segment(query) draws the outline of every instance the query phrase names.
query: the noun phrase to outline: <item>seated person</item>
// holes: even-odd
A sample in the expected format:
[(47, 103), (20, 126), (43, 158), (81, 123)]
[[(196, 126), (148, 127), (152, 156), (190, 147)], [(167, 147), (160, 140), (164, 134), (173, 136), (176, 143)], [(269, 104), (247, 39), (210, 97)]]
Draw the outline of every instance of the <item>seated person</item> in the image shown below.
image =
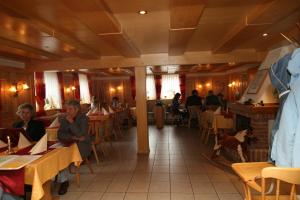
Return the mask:
[[(70, 100), (66, 105), (66, 116), (61, 116), (59, 120), (60, 124), (58, 131), (58, 140), (62, 142), (62, 143), (67, 142), (71, 142), (73, 141), (77, 143), (81, 156), (83, 160), (89, 156), (91, 152), (91, 140), (88, 134), (88, 119), (86, 115), (80, 112), (80, 103), (75, 100)], [(63, 169), (58, 175), (57, 181), (61, 184), (59, 189), (58, 194), (62, 195), (66, 193), (68, 189), (69, 184), (68, 177), (69, 173), (67, 169)]]
[(13, 128), (23, 128), (26, 132), (27, 136), (33, 141), (38, 141), (44, 136), (45, 132), (45, 128), (43, 122), (35, 120), (33, 118), (35, 114), (34, 108), (31, 104), (25, 103), (19, 106), (16, 114), (20, 117), (21, 120), (12, 124)]
[(179, 123), (182, 123), (185, 118), (186, 114), (186, 112), (182, 111), (178, 108), (180, 108), (180, 98), (181, 94), (180, 93), (176, 93), (172, 101), (171, 109), (173, 114), (178, 115), (180, 115), (181, 119), (180, 117), (179, 121), (177, 121), (177, 125), (179, 125)]
[(218, 93), (217, 97), (218, 97), (220, 103), (220, 107), (221, 106), (223, 111), (225, 111), (227, 108), (227, 102), (225, 98), (224, 100), (224, 95), (222, 93)]
[(214, 94), (212, 90), (209, 90), (205, 100), (205, 106), (219, 106), (221, 105), (219, 100), (217, 96), (215, 95)]
[(121, 103), (120, 104), (119, 98), (115, 96), (115, 97), (112, 98), (112, 102), (111, 105), (113, 109), (118, 108), (119, 108)]
[(201, 107), (202, 105), (202, 98), (198, 96), (198, 92), (197, 90), (193, 90), (192, 93), (192, 95), (188, 97), (187, 96), (186, 103), (186, 108), (188, 108), (188, 106), (197, 106)]

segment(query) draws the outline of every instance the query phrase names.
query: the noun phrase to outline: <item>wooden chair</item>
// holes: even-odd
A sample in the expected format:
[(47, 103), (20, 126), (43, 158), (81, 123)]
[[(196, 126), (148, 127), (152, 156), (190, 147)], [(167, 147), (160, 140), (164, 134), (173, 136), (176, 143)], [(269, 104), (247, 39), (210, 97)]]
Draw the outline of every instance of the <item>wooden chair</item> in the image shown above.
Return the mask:
[(97, 163), (99, 166), (99, 159), (97, 151), (97, 146), (101, 144), (100, 131), (101, 122), (99, 121), (91, 121), (93, 122), (89, 122), (89, 128), (88, 132), (92, 139), (92, 151), (95, 157)]
[(193, 119), (197, 119), (198, 122), (199, 120), (198, 121), (199, 116), (200, 108), (199, 106), (188, 106), (189, 117), (188, 120), (188, 125), (189, 129), (191, 126), (191, 122)]
[[(300, 168), (286, 168), (276, 167), (270, 163), (264, 162), (252, 162), (248, 163), (236, 163), (232, 165), (232, 169), (237, 173), (242, 180), (244, 184), (245, 200), (268, 200), (277, 199), (296, 200), (296, 186), (300, 186)], [(276, 189), (275, 194), (271, 191), (266, 192), (267, 186), (267, 182), (271, 182), (269, 181), (276, 182)], [(282, 192), (281, 185), (286, 187), (290, 190), (285, 194), (279, 194)], [(252, 196), (251, 189), (254, 189), (256, 192), (256, 194)], [(257, 196), (257, 192), (262, 193)]]
[(204, 115), (205, 115), (203, 123), (202, 138), (203, 143), (207, 144), (208, 142), (209, 136), (212, 132), (213, 134), (213, 129), (212, 125), (213, 121), (213, 111), (205, 111)]

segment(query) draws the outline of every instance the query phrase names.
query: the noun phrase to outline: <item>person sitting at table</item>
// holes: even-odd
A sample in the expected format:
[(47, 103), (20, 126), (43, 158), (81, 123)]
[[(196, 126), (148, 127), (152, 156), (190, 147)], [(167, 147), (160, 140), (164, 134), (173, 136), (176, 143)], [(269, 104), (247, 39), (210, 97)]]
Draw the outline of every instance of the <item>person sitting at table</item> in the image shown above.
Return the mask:
[(177, 120), (177, 125), (178, 125), (183, 122), (186, 113), (182, 111), (178, 108), (180, 108), (180, 102), (181, 104), (180, 99), (181, 95), (180, 93), (176, 93), (174, 96), (173, 100), (172, 101), (171, 110), (174, 115), (179, 115), (180, 117), (178, 121)]
[(218, 97), (220, 104), (221, 107), (224, 112), (227, 108), (227, 102), (225, 98), (224, 100), (224, 95), (222, 93), (218, 93), (217, 97)]
[[(58, 140), (63, 143), (76, 142), (78, 146), (81, 156), (83, 160), (89, 156), (91, 152), (91, 140), (88, 134), (88, 117), (84, 114), (80, 112), (80, 103), (75, 100), (70, 100), (66, 105), (66, 115), (60, 117), (59, 122), (60, 122), (60, 126), (58, 130)], [(63, 169), (58, 175), (57, 181), (61, 184), (58, 193), (59, 195), (63, 195), (67, 192), (69, 185), (68, 177), (69, 173), (67, 169)]]
[(36, 120), (33, 119), (35, 115), (35, 111), (33, 106), (31, 104), (25, 103), (20, 105), (19, 105), (18, 109), (16, 113), (20, 118), (21, 120), (16, 122), (12, 125), (14, 129), (15, 128), (23, 128), (25, 131), (28, 137), (33, 141), (38, 141), (44, 136), (45, 132), (45, 128), (43, 122)]
[(120, 104), (119, 98), (115, 96), (115, 97), (112, 98), (112, 102), (111, 105), (113, 109), (118, 108), (119, 108), (121, 103)]
[(186, 103), (186, 108), (188, 108), (188, 106), (197, 106), (201, 107), (202, 105), (202, 98), (198, 96), (198, 92), (197, 90), (193, 90), (192, 93), (192, 95), (188, 97), (187, 96)]
[(217, 96), (215, 94), (214, 96), (213, 90), (209, 90), (205, 100), (205, 106), (219, 106), (221, 105), (219, 100)]

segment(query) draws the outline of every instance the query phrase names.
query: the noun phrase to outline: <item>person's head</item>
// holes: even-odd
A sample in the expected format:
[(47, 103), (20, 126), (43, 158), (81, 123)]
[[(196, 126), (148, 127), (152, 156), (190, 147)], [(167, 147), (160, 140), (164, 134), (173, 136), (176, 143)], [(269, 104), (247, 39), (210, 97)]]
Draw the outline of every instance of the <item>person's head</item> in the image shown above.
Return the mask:
[(117, 102), (119, 101), (119, 98), (115, 96), (115, 97), (112, 98), (112, 101)]
[(213, 90), (209, 90), (208, 92), (208, 96), (214, 95)]
[(196, 90), (192, 90), (192, 95), (194, 96), (198, 96), (198, 91)]
[(219, 94), (217, 95), (219, 99), (223, 99), (224, 97), (225, 96), (221, 93), (217, 93)]
[(29, 121), (34, 117), (35, 113), (34, 107), (30, 104), (29, 103), (25, 103), (20, 105), (19, 106), (16, 114), (24, 121), (28, 122)]
[(77, 116), (76, 115), (80, 112), (80, 107), (81, 109), (79, 101), (75, 100), (71, 100), (67, 102), (66, 105), (66, 114), (71, 117), (73, 118)]
[(175, 99), (179, 99), (181, 95), (180, 93), (176, 93), (174, 97)]

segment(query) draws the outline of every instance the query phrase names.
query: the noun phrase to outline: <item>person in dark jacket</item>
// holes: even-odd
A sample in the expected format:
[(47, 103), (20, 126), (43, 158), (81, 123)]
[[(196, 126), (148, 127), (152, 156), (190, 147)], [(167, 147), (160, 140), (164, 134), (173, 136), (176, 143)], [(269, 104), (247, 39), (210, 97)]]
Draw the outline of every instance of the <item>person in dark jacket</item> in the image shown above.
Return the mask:
[(205, 100), (205, 106), (219, 106), (221, 105), (217, 96), (215, 95), (214, 94), (212, 90), (209, 90)]
[[(75, 141), (77, 143), (81, 156), (83, 160), (89, 156), (91, 152), (91, 140), (88, 134), (88, 117), (84, 114), (80, 112), (80, 103), (75, 100), (70, 100), (66, 105), (66, 115), (59, 118), (60, 126), (58, 130), (58, 140), (62, 142), (62, 143), (67, 142)], [(61, 171), (58, 175), (58, 180), (61, 184), (59, 189), (58, 194), (62, 195), (66, 193), (68, 189), (69, 185), (68, 177), (69, 173), (67, 169)]]
[(202, 101), (201, 97), (198, 96), (198, 92), (197, 90), (193, 90), (192, 93), (192, 95), (188, 97), (187, 96), (186, 103), (186, 108), (188, 108), (188, 106), (197, 106), (201, 107), (202, 105)]
[(20, 117), (21, 120), (12, 124), (13, 128), (23, 128), (25, 131), (28, 137), (33, 141), (38, 141), (44, 136), (45, 132), (45, 128), (43, 122), (35, 120), (33, 118), (35, 114), (35, 111), (32, 105), (27, 103), (24, 103), (19, 106), (16, 114)]

